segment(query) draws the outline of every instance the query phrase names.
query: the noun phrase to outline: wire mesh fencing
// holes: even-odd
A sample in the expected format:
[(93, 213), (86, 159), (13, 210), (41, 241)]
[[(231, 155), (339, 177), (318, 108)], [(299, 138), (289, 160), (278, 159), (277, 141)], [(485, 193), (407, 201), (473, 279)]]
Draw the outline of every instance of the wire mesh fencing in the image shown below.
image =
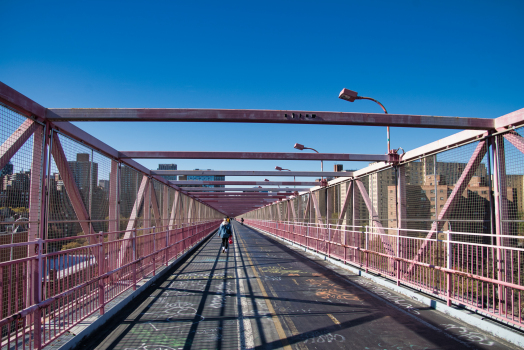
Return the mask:
[(271, 206), (244, 214), (247, 223), (314, 250), (435, 295), (447, 301), (463, 305), (500, 319), (522, 326), (524, 307), (523, 291), (524, 247), (524, 128), (513, 128), (505, 132), (456, 145), (447, 149), (391, 166), (293, 198), (294, 206), (300, 214), (290, 221), (286, 218), (278, 220), (272, 213)]

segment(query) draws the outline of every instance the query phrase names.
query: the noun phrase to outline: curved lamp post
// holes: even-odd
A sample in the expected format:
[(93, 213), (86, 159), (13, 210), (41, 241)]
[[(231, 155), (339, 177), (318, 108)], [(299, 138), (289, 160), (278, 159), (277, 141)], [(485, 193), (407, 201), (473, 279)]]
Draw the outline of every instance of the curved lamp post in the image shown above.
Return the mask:
[[(378, 101), (374, 99), (369, 97), (360, 96), (359, 97), (357, 92), (345, 88), (339, 93), (339, 98), (350, 102), (354, 102), (356, 100), (362, 99), (374, 101), (376, 103), (382, 108), (385, 114), (389, 114), (388, 113), (385, 107)], [(390, 128), (391, 127), (387, 126), (387, 139), (388, 155), (390, 152)]]
[[(309, 149), (315, 151), (317, 153), (321, 153), (316, 150), (312, 148), (306, 147), (304, 145), (297, 143), (295, 143), (294, 148), (300, 150)], [(321, 160), (321, 170), (323, 173), (323, 160)], [(323, 177), (320, 179), (323, 180)]]
[[(285, 169), (278, 166), (277, 167), (276, 165), (275, 170), (282, 171), (292, 171), (289, 169)], [(294, 182), (296, 182), (295, 176), (293, 176), (294, 178)], [(293, 187), (296, 188), (296, 186)]]

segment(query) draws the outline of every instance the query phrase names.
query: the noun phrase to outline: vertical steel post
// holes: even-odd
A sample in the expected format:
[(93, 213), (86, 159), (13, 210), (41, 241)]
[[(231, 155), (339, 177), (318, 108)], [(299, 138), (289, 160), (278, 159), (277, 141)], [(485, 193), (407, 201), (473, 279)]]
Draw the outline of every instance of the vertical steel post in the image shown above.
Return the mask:
[[(399, 207), (399, 183), (403, 180), (399, 179), (400, 174), (399, 167), (395, 165), (395, 188), (396, 192), (395, 199), (396, 221), (397, 225), (396, 230), (396, 244), (395, 255), (399, 259), (400, 248), (400, 225), (399, 212), (401, 211)], [(401, 273), (400, 275), (401, 264), (402, 264), (401, 260), (397, 259), (394, 265), (396, 269), (396, 275), (397, 283), (396, 281), (397, 286), (400, 286), (400, 279)], [(389, 205), (389, 199), (388, 202)]]
[(166, 246), (165, 253), (165, 265), (167, 268), (169, 260), (169, 254), (168, 256), (169, 250), (169, 246), (170, 234), (170, 230), (169, 226), (167, 226), (166, 233), (166, 241), (165, 248)]
[[(452, 249), (451, 240), (452, 236), (450, 231), (449, 230), (446, 232), (447, 240), (447, 260), (446, 265), (447, 269), (451, 270), (452, 268)], [(448, 271), (446, 272), (447, 284), (447, 306), (451, 306), (452, 302), (452, 277), (451, 273)]]
[(103, 233), (101, 230), (99, 233), (99, 250), (98, 263), (99, 271), (98, 269), (99, 281), (99, 299), (100, 315), (103, 315), (105, 312), (105, 288), (104, 284), (105, 282), (105, 278), (102, 278), (105, 272), (105, 257), (103, 241)]
[[(119, 221), (120, 220), (119, 213), (119, 183), (120, 163), (112, 158), (111, 162), (109, 203), (109, 232), (114, 232), (118, 231), (120, 226)], [(108, 240), (112, 241), (116, 238), (116, 234), (108, 235)]]
[(90, 228), (89, 232), (94, 232), (94, 230), (92, 222), (92, 205), (93, 199), (92, 201), (93, 193), (93, 177), (94, 179), (93, 170), (94, 166), (93, 165), (94, 161), (93, 157), (95, 152), (91, 148), (90, 166), (89, 177), (89, 191), (88, 208), (86, 208), (88, 213), (89, 221), (89, 228)]
[(133, 290), (136, 290), (137, 282), (137, 261), (136, 246), (137, 234), (137, 230), (135, 227), (132, 232), (132, 245), (133, 253), (132, 251), (133, 261)]
[(365, 271), (367, 274), (368, 270), (368, 261), (369, 255), (368, 251), (369, 241), (369, 226), (365, 226), (365, 250), (366, 248), (365, 257)]
[(153, 260), (153, 276), (157, 275), (156, 274), (156, 258), (157, 254), (156, 243), (156, 234), (157, 236), (156, 228), (157, 227), (153, 226), (153, 256), (152, 254)]
[[(325, 189), (326, 193), (325, 195), (326, 199), (326, 220), (328, 231), (327, 253), (328, 257), (330, 257), (330, 253), (331, 243), (330, 230), (329, 226), (330, 222), (330, 203), (329, 188), (327, 188)], [(326, 237), (324, 235), (324, 241)]]
[[(33, 149), (30, 185), (28, 242), (36, 242), (36, 240), (42, 233), (42, 228), (45, 223), (45, 219), (44, 212), (46, 196), (45, 192), (46, 188), (45, 184), (46, 176), (47, 152), (47, 145), (48, 139), (46, 136), (48, 130), (46, 126), (40, 126), (33, 132)], [(35, 304), (36, 299), (36, 287), (33, 274), (36, 262), (31, 259), (28, 264), (27, 273), (27, 290), (25, 308)], [(37, 255), (37, 250), (35, 246), (28, 245), (27, 256), (30, 257)]]
[(54, 139), (53, 135), (54, 131), (51, 128), (49, 122), (46, 126), (50, 129), (47, 131), (46, 129), (46, 137), (49, 137), (48, 142), (47, 167), (47, 177), (45, 180), (45, 196), (43, 196), (43, 210), (41, 210), (41, 218), (42, 216), (41, 226), (40, 230), (41, 230), (40, 238), (45, 239), (47, 238), (47, 221), (49, 214), (49, 208), (50, 202), (49, 193), (51, 173), (51, 164), (53, 144), (53, 139)]
[[(37, 263), (35, 271), (32, 273), (35, 279), (36, 289), (36, 297), (35, 304), (39, 304), (42, 300), (42, 290), (43, 268), (43, 239), (38, 237), (37, 242), (38, 251), (37, 254)], [(39, 350), (42, 349), (42, 310), (39, 308), (37, 308), (34, 313), (34, 344), (35, 348)]]
[[(502, 189), (500, 187), (500, 173), (499, 171), (500, 167), (499, 163), (500, 159), (498, 155), (499, 151), (498, 149), (499, 145), (495, 136), (495, 143), (492, 144), (492, 154), (494, 170), (493, 174), (494, 182), (494, 194), (495, 216), (496, 243), (497, 271), (497, 278), (499, 281), (503, 281), (503, 272), (502, 253), (500, 248), (502, 243), (500, 235), (502, 234), (501, 216), (501, 212), (500, 193)], [(502, 307), (503, 293), (502, 289), (500, 285), (497, 286), (498, 294), (498, 309), (501, 316), (502, 314)]]

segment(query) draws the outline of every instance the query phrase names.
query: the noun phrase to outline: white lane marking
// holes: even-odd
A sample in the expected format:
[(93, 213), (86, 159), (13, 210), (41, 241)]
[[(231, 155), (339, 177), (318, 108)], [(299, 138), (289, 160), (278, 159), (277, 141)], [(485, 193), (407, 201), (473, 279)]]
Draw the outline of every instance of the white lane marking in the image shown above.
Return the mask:
[(244, 276), (243, 272), (239, 267), (241, 261), (237, 253), (239, 250), (239, 245), (236, 233), (236, 229), (233, 227), (235, 249), (234, 250), (234, 255), (236, 263), (236, 274), (238, 286), (238, 290), (240, 293), (240, 308), (238, 311), (238, 318), (239, 322), (242, 322), (244, 335), (240, 330), (240, 324), (237, 324), (239, 331), (240, 337), (239, 342), (243, 338), (245, 343), (238, 347), (242, 349), (251, 349), (255, 348), (253, 332), (250, 320), (244, 317), (248, 311), (248, 302), (247, 298), (243, 296), (246, 290), (244, 284)]

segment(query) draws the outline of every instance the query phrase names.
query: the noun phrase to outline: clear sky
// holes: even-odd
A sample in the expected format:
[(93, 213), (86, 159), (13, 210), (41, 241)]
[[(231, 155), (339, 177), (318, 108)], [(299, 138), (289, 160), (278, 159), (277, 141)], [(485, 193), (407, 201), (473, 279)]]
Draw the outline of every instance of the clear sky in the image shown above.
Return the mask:
[[(0, 58), (0, 80), (46, 107), (105, 107), (279, 109), (331, 111), (381, 112), (381, 108), (369, 101), (346, 102), (338, 99), (338, 93), (345, 87), (380, 100), (390, 113), (494, 118), (524, 107), (524, 1), (416, 1), (173, 1), (24, 1), (0, 0), (0, 30), (3, 34)], [(229, 151), (261, 151), (294, 152), (293, 144), (298, 142), (327, 153), (386, 153), (386, 129), (381, 127), (323, 126), (215, 123), (77, 123), (80, 127), (118, 150)], [(178, 164), (179, 169), (209, 168), (219, 170), (271, 170), (277, 165), (294, 170), (320, 170), (319, 162), (168, 160), (161, 162)], [(392, 148), (412, 149), (456, 132), (446, 130), (391, 128)], [(366, 164), (347, 162), (343, 169), (363, 168)], [(156, 169), (159, 160), (147, 160), (140, 163)], [(324, 169), (332, 170), (334, 162), (325, 162)]]

